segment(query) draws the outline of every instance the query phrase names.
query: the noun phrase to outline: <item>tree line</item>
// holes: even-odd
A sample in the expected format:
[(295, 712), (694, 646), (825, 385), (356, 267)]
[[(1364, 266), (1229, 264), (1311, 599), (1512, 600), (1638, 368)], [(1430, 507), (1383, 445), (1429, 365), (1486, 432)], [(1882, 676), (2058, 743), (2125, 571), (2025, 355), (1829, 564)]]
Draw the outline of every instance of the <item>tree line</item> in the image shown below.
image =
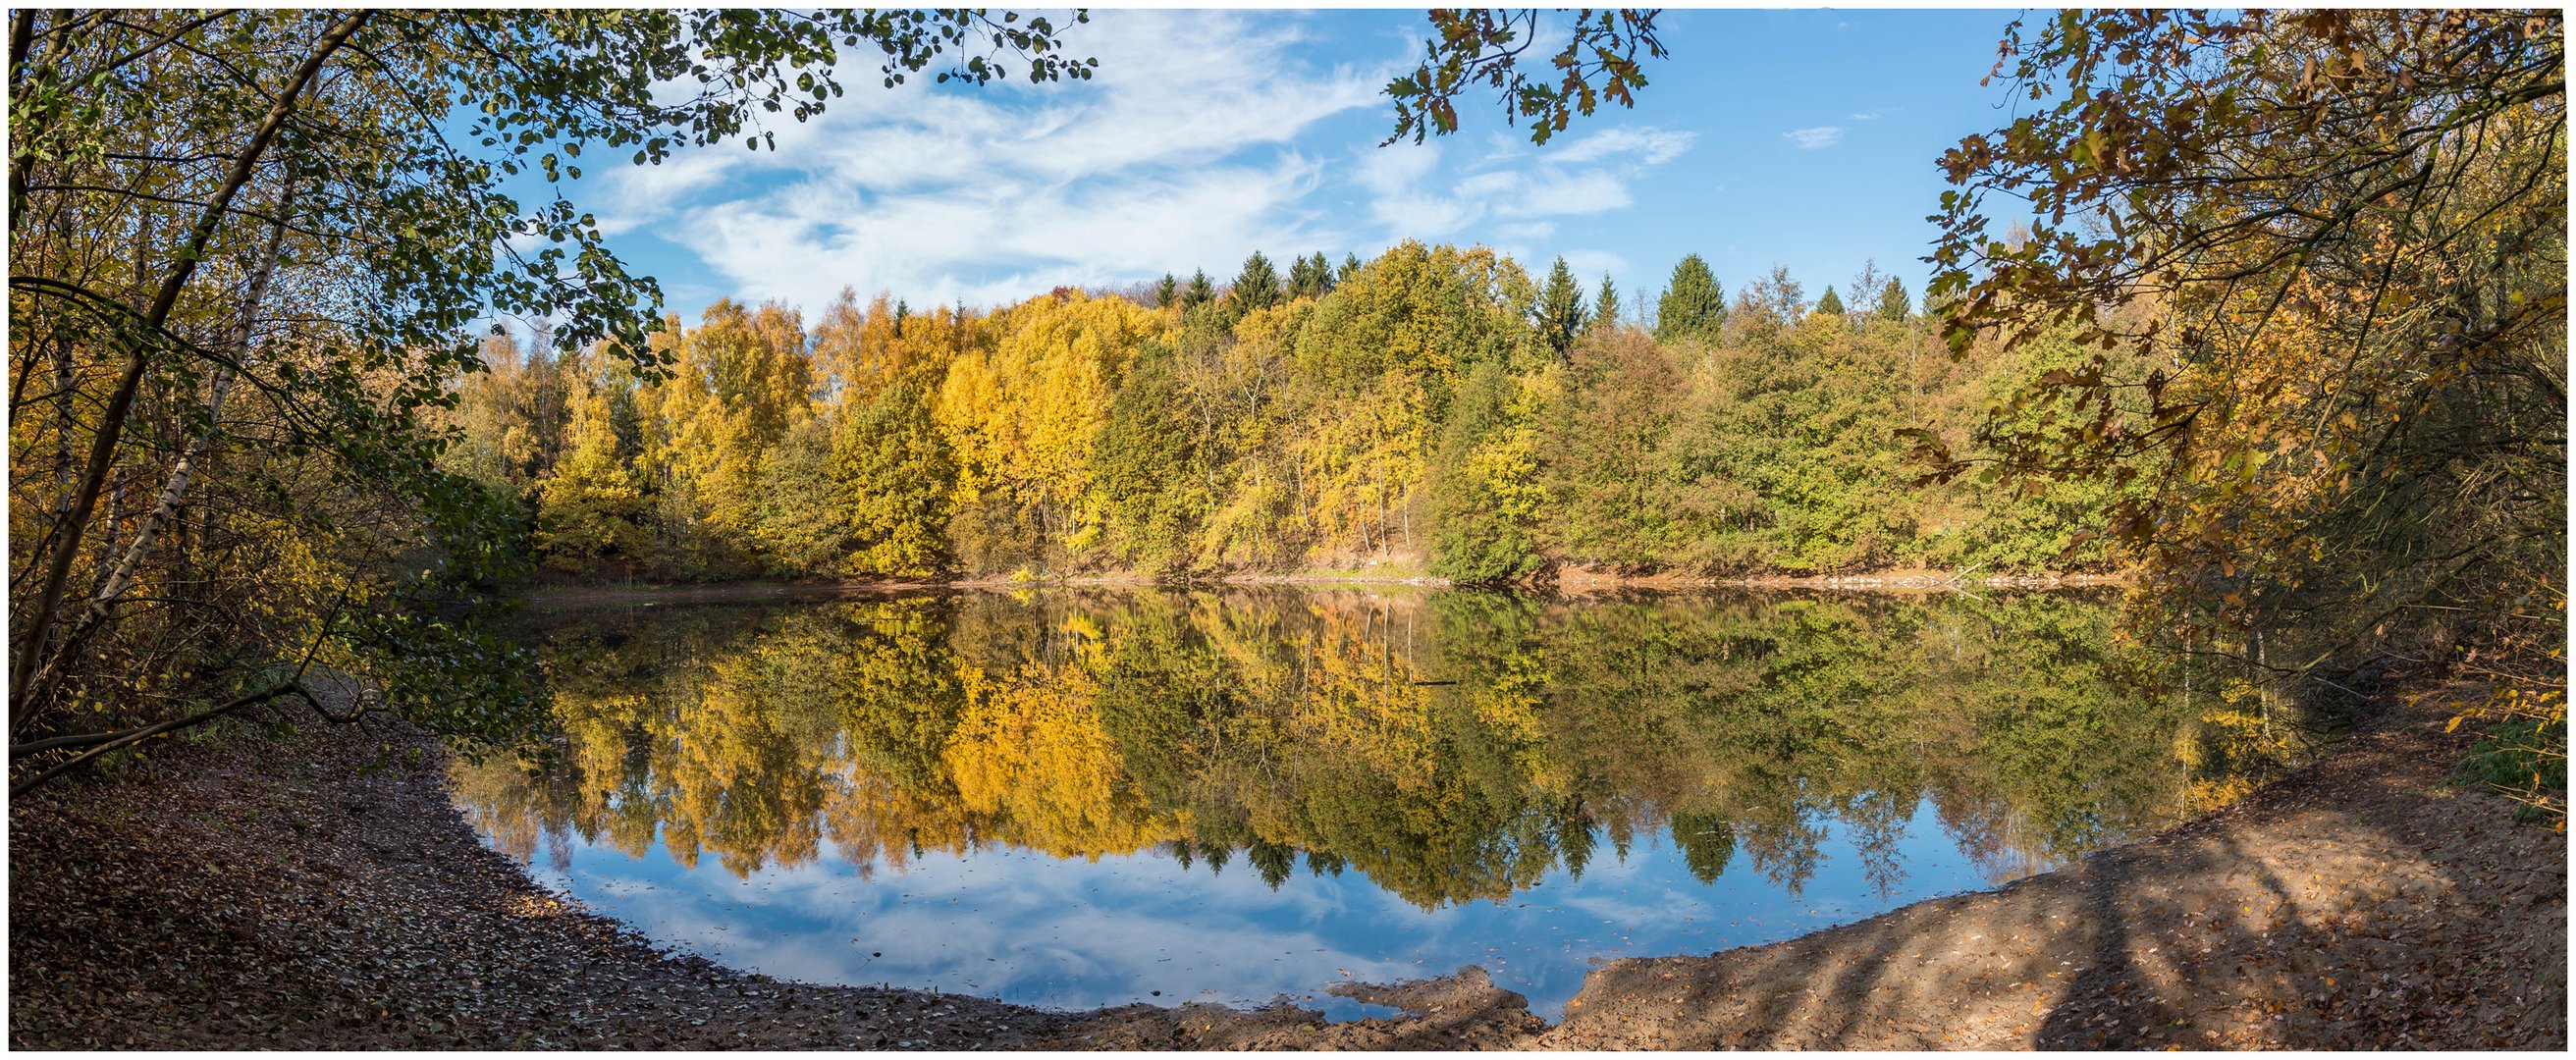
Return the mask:
[[(245, 711), (291, 703), (337, 722), (392, 713), (473, 746), (509, 741), (541, 716), (542, 691), (517, 647), (492, 634), (488, 616), (529, 565), (526, 527), (511, 498), (454, 469), (438, 414), (456, 401), (459, 375), (480, 368), (473, 323), (496, 312), (561, 321), (560, 341), (645, 358), (663, 305), (658, 283), (623, 264), (591, 215), (564, 193), (588, 169), (656, 165), (692, 147), (772, 147), (777, 125), (820, 115), (854, 84), (1052, 82), (1087, 80), (1099, 64), (1079, 51), (1086, 17), (977, 10), (139, 10), (22, 8), (8, 16), (10, 735), (13, 790), (23, 791), (139, 743)], [(1639, 60), (1664, 56), (1651, 11), (1537, 16), (1500, 23), (1432, 24), (1420, 72), (1388, 88), (1397, 129), (1454, 130), (1461, 97), (1488, 92), (1538, 140), (1645, 84)], [(590, 431), (563, 489), (601, 488), (600, 505), (619, 504), (592, 398), (564, 394), (515, 446), (557, 447), (559, 426)], [(1534, 80), (1519, 62), (1542, 17), (1563, 33), (1559, 61)], [(318, 693), (308, 674), (357, 674), (357, 697)], [(659, 377), (668, 365), (637, 360), (636, 378)]]
[[(2075, 360), (2070, 345), (1950, 358), (1900, 281), (1867, 268), (1847, 301), (1831, 286), (1815, 299), (1783, 269), (1726, 290), (1695, 255), (1632, 317), (1609, 279), (1586, 285), (1558, 259), (1542, 281), (1494, 251), (1405, 242), (1370, 260), (1296, 256), (1284, 273), (1258, 251), (1222, 286), (1200, 271), (1115, 292), (1062, 289), (988, 311), (843, 295), (811, 320), (796, 306), (718, 301), (692, 326), (670, 318), (643, 359), (599, 345), (555, 351), (496, 329), (439, 422), (455, 432), (441, 463), (513, 500), (536, 556), (572, 575), (694, 579), (759, 576), (920, 578), (1127, 572), (1183, 577), (1362, 567), (1431, 573), (1463, 583), (1525, 582), (1563, 564), (1624, 573), (1820, 573), (1913, 564), (2012, 571), (2105, 564), (2108, 551), (2076, 542), (2118, 492), (2081, 484), (2017, 496), (1961, 485), (1918, 489), (1899, 428), (1932, 422), (1963, 443), (1996, 400)], [(657, 379), (630, 367), (658, 358), (673, 367)]]
[[(1656, 297), (1530, 274), (1487, 252), (1405, 244), (1369, 262), (1304, 259), (1117, 293), (1063, 291), (987, 312), (842, 302), (810, 323), (790, 307), (722, 305), (681, 327), (568, 197), (520, 201), (511, 182), (762, 138), (762, 115), (805, 120), (842, 94), (843, 57), (879, 61), (881, 79), (1087, 78), (1064, 25), (987, 12), (23, 10), (9, 16), (10, 717), (13, 790), (229, 712), (299, 699), (337, 721), (390, 712), (471, 744), (516, 739), (544, 697), (520, 652), (485, 617), (535, 561), (591, 576), (892, 575), (1130, 570), (1182, 574), (1381, 565), (1473, 582), (1525, 581), (1564, 566), (1714, 572), (2123, 564), (2141, 576), (2125, 628), (2137, 642), (2219, 660), (2268, 690), (2345, 699), (2405, 666), (2471, 677), (2490, 692), (2463, 699), (2519, 798), (2563, 813), (2566, 523), (2566, 123), (2562, 16), (2545, 10), (2063, 11), (2006, 28), (1996, 73), (2028, 107), (1946, 153), (1925, 315), (1866, 281), (1809, 301), (1787, 275), (1741, 278), (1731, 293), (1683, 268)], [(1453, 132), (1458, 93), (1489, 87), (1536, 140), (1645, 84), (1639, 60), (1663, 56), (1649, 12), (1578, 17), (1546, 78), (1515, 67), (1531, 16), (1434, 15), (1422, 67), (1388, 85), (1399, 136)], [(535, 350), (476, 349), (473, 326), (496, 312), (563, 325)], [(366, 697), (326, 704), (301, 679), (316, 667), (363, 675)]]

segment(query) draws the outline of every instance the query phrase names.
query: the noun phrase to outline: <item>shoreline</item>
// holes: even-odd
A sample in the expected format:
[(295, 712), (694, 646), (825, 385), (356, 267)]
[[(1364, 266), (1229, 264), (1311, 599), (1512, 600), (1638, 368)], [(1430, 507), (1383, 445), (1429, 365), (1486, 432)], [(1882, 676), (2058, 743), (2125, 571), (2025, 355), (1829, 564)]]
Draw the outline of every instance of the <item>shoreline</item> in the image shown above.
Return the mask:
[[(1021, 579), (998, 577), (938, 579), (772, 581), (764, 579), (662, 584), (591, 584), (533, 585), (526, 588), (527, 603), (566, 605), (639, 602), (733, 602), (766, 599), (813, 599), (890, 596), (929, 592), (1070, 589), (1209, 588), (1271, 586), (1441, 590), (1459, 588), (1446, 579), (1420, 574), (1313, 571), (1286, 573), (1247, 573), (1180, 580), (1134, 573), (1066, 575)], [(1549, 582), (1497, 589), (1573, 598), (1624, 593), (1655, 594), (1720, 590), (1926, 593), (1975, 589), (2006, 591), (2119, 588), (2136, 583), (2128, 573), (1961, 574), (1917, 568), (1894, 568), (1858, 573), (1822, 575), (1769, 574), (1736, 576), (1630, 575), (1564, 568)]]
[(658, 949), (626, 926), (571, 904), (482, 843), (446, 795), (443, 750), (424, 738), (383, 729), (278, 735), (256, 725), (233, 725), (120, 772), (12, 803), (11, 1043), (26, 1047), (228, 1047), (1493, 1048), (2543, 1047), (2566, 1044), (2565, 836), (2540, 823), (2510, 821), (2503, 799), (2450, 786), (2444, 776), (2466, 738), (2444, 732), (2437, 712), (2384, 699), (2351, 736), (2235, 805), (2049, 874), (1914, 905), (1782, 942), (1697, 956), (1626, 959), (1593, 970), (1561, 1023), (1546, 1025), (1472, 967), (1443, 978), (1343, 991), (1412, 1015), (1334, 1024), (1299, 1008), (1243, 1011), (1201, 1004), (1056, 1013), (957, 994), (781, 982)]

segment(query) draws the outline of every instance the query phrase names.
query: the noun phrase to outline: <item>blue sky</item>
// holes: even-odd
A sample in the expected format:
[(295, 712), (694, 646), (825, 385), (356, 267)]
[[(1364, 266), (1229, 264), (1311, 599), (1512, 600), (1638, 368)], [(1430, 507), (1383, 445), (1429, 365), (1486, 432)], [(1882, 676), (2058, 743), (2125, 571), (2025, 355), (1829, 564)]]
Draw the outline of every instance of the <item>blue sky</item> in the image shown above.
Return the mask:
[(1419, 11), (1103, 11), (1066, 35), (1072, 50), (1101, 59), (1091, 84), (877, 88), (872, 65), (849, 72), (850, 93), (815, 123), (776, 122), (777, 153), (726, 145), (687, 152), (662, 165), (594, 171), (570, 194), (600, 217), (622, 257), (663, 282), (670, 307), (691, 320), (716, 297), (777, 298), (817, 311), (843, 286), (928, 303), (1008, 304), (1060, 284), (1114, 286), (1202, 268), (1222, 284), (1251, 252), (1369, 256), (1406, 238), (1495, 246), (1540, 274), (1560, 254), (1591, 284), (1609, 272), (1634, 308), (1687, 252), (1705, 256), (1727, 290), (1783, 264), (1816, 296), (1874, 259), (1920, 296), (1943, 149), (2006, 120), (2004, 89), (1979, 86), (2012, 11), (1668, 10), (1658, 23), (1673, 58), (1652, 65), (1634, 110), (1607, 108), (1536, 149), (1487, 95), (1461, 108), (1462, 130), (1449, 138), (1379, 147), (1393, 120), (1382, 86), (1417, 57), (1427, 25)]

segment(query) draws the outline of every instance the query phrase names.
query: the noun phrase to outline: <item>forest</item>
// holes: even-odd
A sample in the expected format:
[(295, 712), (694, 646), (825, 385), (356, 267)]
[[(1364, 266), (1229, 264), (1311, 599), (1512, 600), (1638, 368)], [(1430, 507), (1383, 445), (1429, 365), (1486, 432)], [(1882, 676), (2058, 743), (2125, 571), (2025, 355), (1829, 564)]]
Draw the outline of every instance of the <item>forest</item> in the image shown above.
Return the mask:
[[(2568, 182), (2564, 13), (2553, 9), (2033, 9), (2016, 14), (1485, 9), (1174, 18), (979, 9), (96, 9), (22, 5), (7, 11), (9, 1015), (13, 1048), (2073, 1048), (2566, 1047)], [(1133, 929), (1222, 888), (1361, 936), (1387, 923), (1303, 896), (1375, 883), (1413, 939), (1479, 924), (1400, 966), (1262, 951), (1360, 1019), (1185, 1004), (1217, 993), (1182, 956), (1093, 1006), (887, 979), (888, 937), (950, 961), (951, 923), (1012, 935), (986, 904), (921, 898), (873, 875), (987, 870), (974, 886), (1028, 900), (1029, 945), (1165, 963)], [(1736, 915), (1729, 892), (1799, 909), (1754, 933), (1627, 936), (1635, 915), (1569, 901), (1596, 953), (1477, 914), (1569, 896), (1575, 884)], [(842, 967), (680, 953), (792, 890), (867, 916), (799, 930)], [(853, 172), (808, 165), (820, 139), (901, 182), (948, 163), (974, 191), (924, 223)], [(1584, 991), (1559, 1017), (1510, 985), (1494, 935), (1524, 936)], [(1595, 187), (1537, 187), (1615, 134), (1683, 145)], [(1112, 857), (1150, 864), (1145, 915), (1113, 920), (1070, 879)], [(953, 268), (903, 259), (905, 239), (985, 250), (1061, 211), (1084, 222)], [(1134, 167), (1067, 144), (1139, 131), (1180, 144)], [(593, 882), (679, 913), (669, 925), (582, 903)], [(1593, 213), (1492, 206), (1498, 176)], [(1408, 205), (1420, 190), (1492, 212), (1442, 227)], [(1276, 180), (1266, 199), (1164, 195), (1191, 186)], [(1176, 99), (1250, 132), (1194, 139)], [(1271, 91), (1269, 67), (1310, 66), (1322, 93)]]
[[(604, 580), (1053, 578), (1130, 572), (1191, 582), (1261, 572), (1366, 571), (1469, 585), (1543, 585), (1553, 571), (1714, 576), (1924, 567), (1949, 572), (2113, 570), (2132, 580), (2123, 643), (2222, 666), (2280, 695), (2350, 701), (2393, 668), (2434, 666), (2481, 684), (2456, 702), (2526, 802), (2563, 812), (2566, 421), (2563, 20), (2551, 12), (2058, 12), (2012, 23), (1988, 83), (2017, 109), (1943, 154), (1925, 291), (1879, 277), (1718, 276), (1686, 257), (1659, 290), (1628, 291), (1484, 250), (1404, 241), (1364, 259), (1295, 247), (996, 306), (911, 306), (903, 292), (850, 292), (825, 307), (719, 302), (684, 320), (560, 186), (587, 167), (652, 166), (693, 145), (750, 146), (876, 82), (1083, 81), (1082, 22), (982, 12), (60, 12), (23, 10), (10, 21), (10, 712), (13, 791), (46, 783), (141, 742), (275, 703), (338, 722), (393, 714), (482, 754), (542, 729), (546, 680), (495, 623), (535, 577)], [(1651, 12), (1586, 12), (1556, 56), (1526, 54), (1537, 14), (1434, 12), (1423, 65), (1386, 86), (1396, 139), (1448, 136), (1484, 94), (1533, 142), (1634, 97), (1665, 53)], [(367, 692), (338, 702), (305, 678), (351, 674)]]
[(671, 370), (647, 379), (616, 351), (529, 349), (497, 330), (434, 423), (454, 432), (441, 464), (508, 499), (544, 565), (589, 578), (1054, 576), (1115, 571), (1179, 578), (1369, 568), (1487, 585), (1535, 580), (1562, 564), (1626, 573), (1830, 573), (1904, 565), (2008, 571), (2102, 567), (2111, 553), (2076, 534), (2106, 517), (2115, 489), (2060, 483), (2021, 497), (1968, 482), (1919, 487), (1900, 428), (1925, 424), (1965, 446), (1977, 415), (2038, 379), (2082, 360), (2063, 338), (1952, 359), (1899, 280), (1869, 272), (1812, 300), (1784, 269), (1742, 284), (1731, 298), (1695, 255), (1631, 314), (1608, 279), (1584, 285), (1558, 259), (1542, 281), (1493, 251), (1406, 242), (1367, 262), (1298, 255), (1284, 275), (1258, 251), (1221, 287), (1202, 271), (1120, 292), (1055, 291), (991, 311), (843, 295), (809, 324), (799, 307), (717, 302), (692, 326), (668, 319), (651, 352)]

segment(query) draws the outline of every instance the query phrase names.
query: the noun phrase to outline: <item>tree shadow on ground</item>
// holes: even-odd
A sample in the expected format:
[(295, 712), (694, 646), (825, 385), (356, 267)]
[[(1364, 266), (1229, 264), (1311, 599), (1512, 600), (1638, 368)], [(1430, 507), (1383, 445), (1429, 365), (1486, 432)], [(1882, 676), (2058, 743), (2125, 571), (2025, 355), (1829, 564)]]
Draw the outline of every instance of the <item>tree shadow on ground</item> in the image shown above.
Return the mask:
[(1990, 892), (1934, 900), (1803, 938), (1706, 957), (1623, 961), (1595, 973), (1562, 1023), (1540, 1041), (1558, 1048), (1957, 1048), (2548, 1047), (2565, 1045), (2565, 836), (2511, 817), (2503, 800), (2455, 788), (2445, 777), (2460, 748), (2433, 716), (2392, 709), (2318, 762), (2232, 808), (2137, 844)]

